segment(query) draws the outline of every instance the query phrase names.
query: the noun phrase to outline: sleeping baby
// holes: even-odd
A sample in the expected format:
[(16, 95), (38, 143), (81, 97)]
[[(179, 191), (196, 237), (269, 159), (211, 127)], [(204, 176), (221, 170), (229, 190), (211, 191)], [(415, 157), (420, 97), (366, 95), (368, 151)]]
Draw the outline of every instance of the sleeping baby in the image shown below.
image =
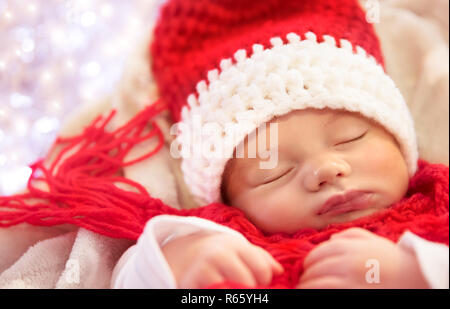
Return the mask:
[[(229, 1), (220, 1), (220, 6), (206, 5), (197, 16), (187, 2), (169, 0), (156, 27), (152, 50), (154, 72), (163, 100), (169, 104), (174, 119), (179, 125), (176, 142), (181, 145), (183, 177), (192, 194), (203, 207), (156, 216), (149, 220), (137, 243), (124, 254), (116, 267), (112, 286), (118, 288), (136, 287), (149, 288), (257, 287), (312, 288), (424, 288), (448, 287), (448, 167), (419, 160), (412, 118), (400, 92), (385, 71), (378, 40), (357, 1), (306, 1), (270, 1), (266, 6), (251, 0), (245, 8), (233, 6)], [(190, 25), (182, 37), (177, 29), (180, 25)], [(205, 15), (212, 24), (205, 28), (200, 25)], [(227, 16), (236, 16), (237, 22), (225, 23)], [(225, 58), (233, 51), (234, 59)], [(199, 80), (206, 75), (209, 82)]]
[[(110, 247), (121, 258), (115, 266), (110, 284), (117, 288), (449, 288), (449, 173), (448, 166), (419, 160), (414, 124), (406, 103), (392, 79), (387, 75), (378, 39), (357, 0), (208, 0), (200, 1), (170, 0), (165, 2), (154, 30), (151, 48), (152, 71), (160, 98), (117, 129), (110, 128), (113, 112), (107, 117), (99, 117), (78, 136), (57, 139), (55, 147), (61, 150), (34, 164), (26, 193), (0, 198), (0, 228), (25, 223), (40, 226), (73, 225), (110, 238), (131, 240), (135, 244), (125, 251)], [(178, 189), (187, 188), (198, 207), (192, 208), (184, 202), (179, 210), (150, 194), (152, 187), (126, 177), (124, 170), (157, 154), (163, 157), (164, 136), (154, 117), (165, 110), (170, 110), (175, 138), (170, 145), (170, 155), (179, 160), (183, 183)], [(149, 142), (158, 141), (156, 148), (148, 151)], [(109, 282), (109, 272), (98, 280)], [(140, 156), (131, 155), (134, 149)]]
[[(276, 129), (278, 136), (278, 165), (272, 169), (260, 169), (259, 164), (263, 159), (248, 157), (250, 148), (258, 149), (261, 134), (256, 133), (256, 138), (246, 138), (244, 144), (245, 157), (229, 159), (223, 175), (222, 184), (222, 197), (225, 203), (239, 209), (251, 223), (266, 235), (290, 235), (294, 238), (305, 236), (297, 231), (321, 230), (347, 222), (358, 223), (357, 218), (363, 218), (368, 222), (382, 218), (373, 215), (394, 206), (400, 208), (408, 189), (409, 180), (407, 164), (394, 137), (380, 125), (354, 112), (326, 109), (297, 110), (271, 120), (268, 131)], [(145, 254), (154, 258), (149, 270), (141, 270), (151, 278), (147, 288), (176, 287), (172, 284), (157, 281), (155, 274), (168, 265), (171, 272), (165, 280), (176, 282), (176, 286), (182, 288), (202, 288), (226, 281), (237, 282), (247, 287), (268, 286), (273, 277), (283, 273), (283, 266), (264, 250), (223, 227), (191, 217), (177, 220), (166, 215), (151, 219), (138, 245), (130, 249), (120, 264), (129, 264), (129, 254)], [(428, 278), (422, 271), (438, 260), (443, 261), (448, 255), (448, 247), (426, 241), (409, 232), (405, 232), (399, 244), (361, 228), (345, 229), (346, 225), (340, 225), (343, 231), (334, 235), (309, 253), (302, 264), (305, 269), (297, 288), (427, 288), (434, 279), (441, 282), (442, 278)], [(366, 262), (374, 259), (380, 264), (382, 281), (375, 285), (366, 281)], [(139, 245), (155, 243), (157, 237), (163, 245), (161, 251), (168, 264), (156, 262), (159, 248), (146, 248), (140, 251)], [(126, 279), (116, 280), (116, 287), (135, 287), (133, 272), (121, 273)], [(416, 254), (408, 244), (417, 242), (429, 250)], [(170, 242), (166, 230), (171, 230), (177, 237)], [(268, 133), (263, 144), (271, 146)], [(395, 228), (392, 220), (388, 228)], [(433, 257), (430, 252), (441, 254)]]

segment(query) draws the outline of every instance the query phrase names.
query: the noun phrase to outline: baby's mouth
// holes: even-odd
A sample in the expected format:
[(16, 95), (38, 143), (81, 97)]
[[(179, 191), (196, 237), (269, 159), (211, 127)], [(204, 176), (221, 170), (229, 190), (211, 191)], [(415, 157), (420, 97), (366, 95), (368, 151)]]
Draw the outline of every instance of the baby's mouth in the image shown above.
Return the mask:
[(372, 196), (369, 192), (357, 190), (351, 190), (353, 191), (348, 191), (343, 194), (334, 195), (327, 200), (319, 209), (316, 214), (321, 215), (326, 214), (335, 215), (368, 208), (371, 204), (371, 196)]

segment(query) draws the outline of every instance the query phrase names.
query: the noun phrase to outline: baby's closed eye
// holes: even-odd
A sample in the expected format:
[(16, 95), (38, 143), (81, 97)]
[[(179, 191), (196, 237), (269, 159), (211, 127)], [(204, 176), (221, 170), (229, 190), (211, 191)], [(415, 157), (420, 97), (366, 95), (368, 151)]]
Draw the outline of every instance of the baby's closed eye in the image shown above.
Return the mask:
[(344, 144), (351, 143), (357, 141), (361, 139), (367, 134), (368, 130), (367, 129), (364, 133), (360, 134), (353, 138), (347, 138), (342, 141), (335, 144), (334, 146), (336, 146)]
[(284, 170), (280, 172), (274, 173), (274, 174), (269, 176), (260, 183), (260, 185), (261, 185), (273, 182), (278, 180), (289, 174), (291, 174), (289, 173), (295, 169), (294, 165), (286, 170)]

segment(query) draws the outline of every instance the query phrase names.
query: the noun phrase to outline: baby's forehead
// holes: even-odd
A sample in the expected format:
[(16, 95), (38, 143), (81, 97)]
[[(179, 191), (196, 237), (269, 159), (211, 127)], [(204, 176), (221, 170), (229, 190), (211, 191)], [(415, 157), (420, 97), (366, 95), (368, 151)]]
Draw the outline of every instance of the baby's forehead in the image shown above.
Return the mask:
[[(259, 143), (264, 142), (263, 148), (270, 152), (270, 146), (275, 146), (278, 154), (280, 156), (291, 151), (291, 147), (294, 139), (302, 138), (306, 135), (315, 138), (323, 133), (312, 129), (312, 125), (316, 128), (322, 128), (321, 132), (337, 132), (342, 126), (351, 127), (359, 127), (360, 123), (364, 126), (374, 122), (359, 113), (344, 110), (325, 108), (327, 109), (313, 109), (295, 110), (284, 115), (275, 117), (263, 124), (251, 134), (246, 136), (242, 143), (244, 147), (236, 147), (235, 151), (232, 158), (228, 164), (228, 168), (236, 168), (239, 170), (245, 170), (253, 165), (258, 163), (261, 159), (258, 155)], [(251, 155), (251, 149), (257, 153), (256, 157)], [(277, 138), (275, 143), (273, 139), (275, 135)], [(237, 151), (239, 148), (241, 152)]]
[(266, 146), (270, 144), (271, 139), (277, 137), (279, 142), (288, 144), (292, 143), (293, 139), (297, 139), (306, 137), (318, 137), (335, 133), (346, 127), (358, 127), (370, 125), (377, 125), (374, 121), (357, 112), (353, 112), (345, 110), (335, 110), (327, 108), (322, 110), (316, 109), (294, 110), (284, 115), (275, 117), (259, 126), (251, 135), (246, 137), (244, 141), (246, 147), (250, 144), (257, 144), (265, 141)]
[[(331, 131), (339, 130), (339, 123), (346, 123), (352, 126), (358, 123), (370, 123), (372, 121), (359, 113), (345, 110), (335, 110), (327, 108), (322, 110), (314, 109), (296, 110), (284, 115), (273, 118), (265, 124), (266, 149), (270, 151), (270, 138), (269, 130), (273, 129), (269, 126), (273, 124), (278, 124), (278, 129), (282, 128), (281, 130), (277, 130), (278, 142), (276, 146), (277, 155), (280, 159), (285, 156), (289, 156), (291, 149), (293, 138), (297, 138), (301, 135), (296, 133), (300, 130), (305, 130), (309, 129), (308, 132), (312, 131), (308, 126), (313, 123), (318, 126), (325, 126), (333, 122), (336, 124), (330, 126)], [(249, 149), (253, 147), (258, 149), (257, 142), (261, 138), (258, 134), (259, 130), (255, 130), (252, 137), (248, 136), (242, 142), (245, 146), (240, 150), (245, 150), (239, 155), (235, 148), (233, 156), (227, 163), (224, 170), (223, 179), (233, 179), (237, 181), (242, 180), (247, 173), (259, 166), (261, 159), (257, 153), (256, 157), (249, 156)], [(283, 123), (288, 125), (283, 128)], [(286, 134), (285, 139), (282, 134)]]
[(336, 109), (326, 108), (322, 109), (310, 108), (306, 108), (308, 109), (294, 110), (284, 115), (276, 116), (265, 124), (274, 123), (282, 123), (294, 120), (293, 122), (297, 124), (301, 124), (302, 120), (303, 122), (315, 120), (321, 121), (325, 124), (330, 121), (342, 118), (356, 119), (366, 121), (371, 121), (367, 118), (365, 116), (358, 112), (349, 111), (344, 109)]

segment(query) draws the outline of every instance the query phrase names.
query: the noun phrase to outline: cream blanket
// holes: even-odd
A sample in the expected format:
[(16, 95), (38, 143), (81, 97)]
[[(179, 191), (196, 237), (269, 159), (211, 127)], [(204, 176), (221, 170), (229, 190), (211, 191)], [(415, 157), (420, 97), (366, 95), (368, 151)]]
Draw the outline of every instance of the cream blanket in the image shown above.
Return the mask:
[[(449, 163), (449, 88), (448, 14), (449, 4), (447, 0), (394, 0), (372, 1), (360, 0), (376, 22), (377, 4), (380, 4), (379, 22), (374, 24), (380, 38), (388, 72), (392, 77), (405, 97), (415, 121), (419, 145), (420, 157), (434, 163)], [(108, 238), (74, 226), (36, 227), (23, 224), (7, 229), (0, 229), (0, 288), (109, 288), (114, 267), (122, 254), (133, 242), (126, 240)], [(157, 98), (156, 88), (150, 75), (147, 50), (148, 37), (131, 57), (116, 92), (101, 102), (83, 105), (66, 123), (60, 135), (69, 136), (77, 133), (97, 115), (115, 108), (119, 111), (115, 126), (125, 122), (146, 104)], [(182, 179), (178, 161), (169, 156), (169, 146), (172, 138), (166, 114), (157, 119), (166, 134), (166, 146), (161, 152), (145, 161), (125, 169), (125, 176), (144, 185), (150, 194), (175, 207), (196, 207)], [(134, 156), (150, 145), (141, 145), (130, 156)]]

